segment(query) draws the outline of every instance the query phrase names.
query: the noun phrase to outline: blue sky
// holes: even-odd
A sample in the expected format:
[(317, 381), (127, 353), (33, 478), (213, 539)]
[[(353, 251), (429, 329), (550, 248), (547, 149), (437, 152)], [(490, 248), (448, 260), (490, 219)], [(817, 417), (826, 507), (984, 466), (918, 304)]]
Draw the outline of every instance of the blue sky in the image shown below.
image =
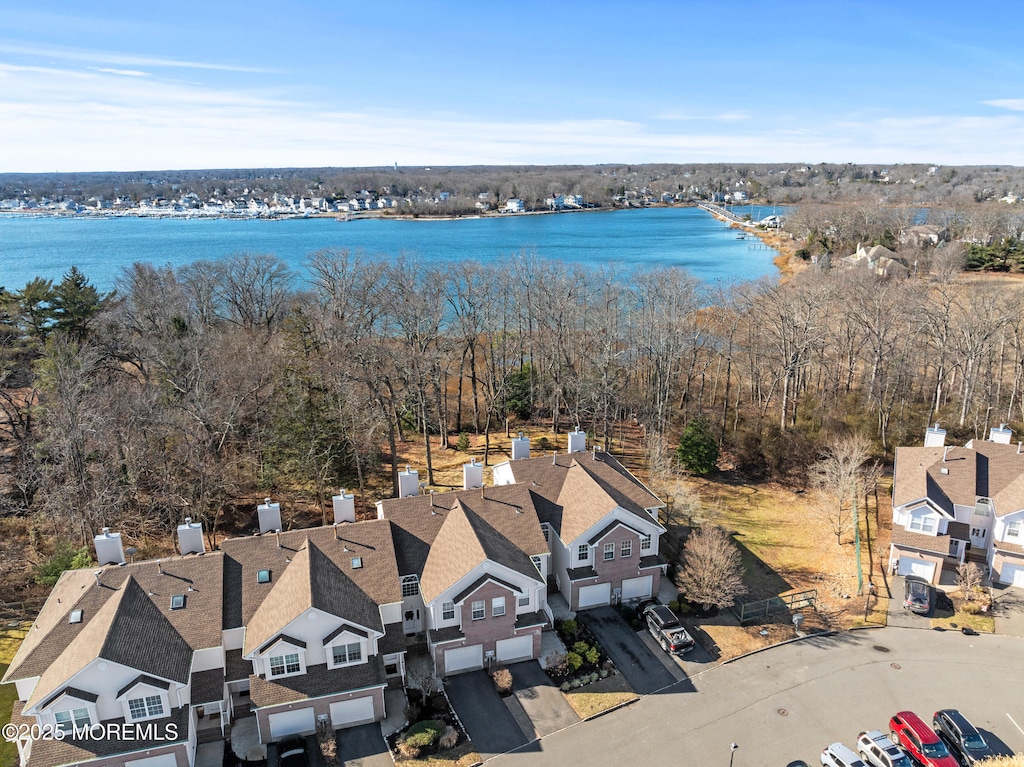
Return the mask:
[(830, 162), (1024, 165), (1024, 2), (742, 2), (528, 2), (307, 2), (287, 1), (49, 2), (0, 1), (0, 172), (28, 172), (250, 167), (687, 162)]

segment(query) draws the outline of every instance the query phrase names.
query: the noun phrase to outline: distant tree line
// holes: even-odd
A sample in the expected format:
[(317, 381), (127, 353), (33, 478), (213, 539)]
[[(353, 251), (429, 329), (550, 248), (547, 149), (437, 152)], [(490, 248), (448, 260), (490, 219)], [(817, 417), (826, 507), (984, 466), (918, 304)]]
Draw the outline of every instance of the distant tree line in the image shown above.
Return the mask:
[(808, 271), (786, 282), (768, 280), (709, 290), (681, 270), (638, 270), (630, 275), (548, 262), (522, 255), (494, 264), (455, 262), (439, 266), (332, 251), (311, 254), (304, 279), (272, 255), (240, 254), (175, 270), (139, 262), (124, 271), (113, 294), (101, 294), (74, 268), (56, 285), (36, 279), (20, 290), (0, 292), (0, 429), (3, 435), (3, 515), (31, 515), (38, 526), (78, 545), (106, 524), (139, 536), (160, 533), (188, 515), (216, 526), (219, 511), (240, 495), (287, 491), (324, 505), (337, 485), (363, 488), (370, 474), (387, 467), (395, 479), (402, 440), (421, 440), (426, 452), (426, 481), (434, 484), (432, 450), (454, 448), (462, 431), (483, 436), (530, 421), (558, 431), (578, 426), (608, 446), (625, 423), (645, 429), (652, 462), (682, 460), (698, 471), (712, 471), (716, 452), (746, 474), (806, 484), (807, 469), (834, 439), (849, 434), (867, 437), (876, 455), (890, 458), (895, 444), (919, 443), (928, 422), (941, 421), (954, 441), (983, 435), (996, 422), (1024, 423), (1024, 311), (1020, 288), (962, 281), (953, 272), (895, 282), (864, 273)]

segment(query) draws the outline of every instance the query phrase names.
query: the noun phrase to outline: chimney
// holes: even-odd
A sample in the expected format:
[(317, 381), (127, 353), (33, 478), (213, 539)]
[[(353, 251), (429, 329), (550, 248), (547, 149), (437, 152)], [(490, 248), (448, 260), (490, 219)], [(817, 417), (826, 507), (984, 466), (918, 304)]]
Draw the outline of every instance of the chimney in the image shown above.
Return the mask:
[(524, 437), (523, 432), (519, 432), (519, 436), (511, 440), (511, 456), (512, 460), (528, 459), (530, 456), (530, 443), (529, 438)]
[(260, 535), (269, 532), (282, 530), (280, 503), (272, 503), (269, 497), (264, 499), (264, 503), (259, 505), (257, 509)]
[(399, 498), (409, 497), (418, 495), (419, 489), (418, 471), (412, 469), (407, 465), (405, 470), (398, 473), (399, 485)]
[(576, 430), (568, 434), (568, 453), (585, 452), (586, 450), (586, 432), (581, 430)]
[(334, 523), (347, 522), (355, 522), (354, 501), (354, 495), (346, 493), (346, 489), (341, 487), (339, 495), (333, 496)]
[(483, 488), (483, 465), (476, 462), (475, 457), (471, 462), (463, 465), (463, 472), (464, 478), (463, 489), (467, 490), (479, 488)]
[(1001, 444), (1010, 444), (1012, 435), (1012, 430), (1008, 428), (1005, 423), (1001, 423), (998, 428), (992, 427), (990, 430), (990, 441)]
[(193, 553), (201, 554), (205, 552), (205, 545), (203, 535), (202, 523), (193, 523), (191, 517), (185, 517), (184, 524), (177, 526), (177, 533), (180, 553), (183, 555)]
[(95, 536), (94, 543), (98, 565), (110, 564), (124, 564), (125, 560), (121, 538), (121, 534), (117, 532), (111, 533), (109, 527), (103, 527), (100, 535)]
[(924, 444), (925, 447), (941, 447), (945, 446), (945, 439), (946, 431), (940, 428), (937, 422), (933, 426), (926, 429)]

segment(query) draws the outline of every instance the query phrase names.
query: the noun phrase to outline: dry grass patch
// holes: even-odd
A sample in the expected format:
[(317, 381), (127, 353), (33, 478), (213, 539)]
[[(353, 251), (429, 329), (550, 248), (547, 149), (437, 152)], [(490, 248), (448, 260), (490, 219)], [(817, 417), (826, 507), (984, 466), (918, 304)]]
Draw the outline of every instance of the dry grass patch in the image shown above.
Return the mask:
[(419, 767), (469, 767), (482, 761), (481, 757), (470, 740), (462, 744), (446, 751), (423, 758), (404, 758), (397, 754), (395, 756), (396, 763), (412, 765)]
[(568, 703), (581, 719), (586, 719), (625, 703), (638, 698), (622, 674), (616, 674), (605, 679), (589, 685), (580, 690), (563, 693)]
[[(949, 596), (954, 606), (953, 616), (932, 618), (931, 623), (932, 628), (941, 628), (949, 630), (958, 630), (964, 628), (968, 628), (980, 633), (995, 634), (995, 622), (991, 611), (985, 612), (980, 612), (981, 602), (977, 598), (972, 602), (968, 602), (957, 592), (952, 592)], [(966, 605), (973, 605), (973, 608), (965, 609)], [(968, 609), (978, 610), (978, 612), (968, 612)]]

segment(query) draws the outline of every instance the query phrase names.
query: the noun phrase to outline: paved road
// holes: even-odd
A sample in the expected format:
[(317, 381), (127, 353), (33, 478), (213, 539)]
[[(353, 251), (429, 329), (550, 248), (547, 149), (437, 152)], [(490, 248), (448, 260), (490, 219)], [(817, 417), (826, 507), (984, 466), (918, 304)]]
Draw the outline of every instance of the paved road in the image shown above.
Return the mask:
[(490, 678), (482, 670), (455, 675), (449, 678), (445, 684), (449, 699), (477, 749), (484, 758), (523, 746), (533, 738), (525, 735), (496, 691)]
[(770, 767), (801, 758), (814, 765), (824, 745), (840, 740), (850, 745), (862, 729), (887, 729), (888, 718), (898, 710), (914, 710), (928, 718), (937, 708), (958, 707), (980, 728), (996, 735), (1010, 749), (1024, 752), (1024, 704), (1019, 692), (1024, 673), (1024, 640), (1013, 637), (885, 628), (812, 638), (771, 649), (710, 670), (691, 680), (697, 693), (676, 693), (682, 684), (591, 722), (584, 722), (543, 739), (538, 749), (499, 756), (492, 761), (496, 765), (634, 765), (641, 754), (645, 764), (684, 765), (728, 765), (730, 742), (739, 743), (733, 767)]

